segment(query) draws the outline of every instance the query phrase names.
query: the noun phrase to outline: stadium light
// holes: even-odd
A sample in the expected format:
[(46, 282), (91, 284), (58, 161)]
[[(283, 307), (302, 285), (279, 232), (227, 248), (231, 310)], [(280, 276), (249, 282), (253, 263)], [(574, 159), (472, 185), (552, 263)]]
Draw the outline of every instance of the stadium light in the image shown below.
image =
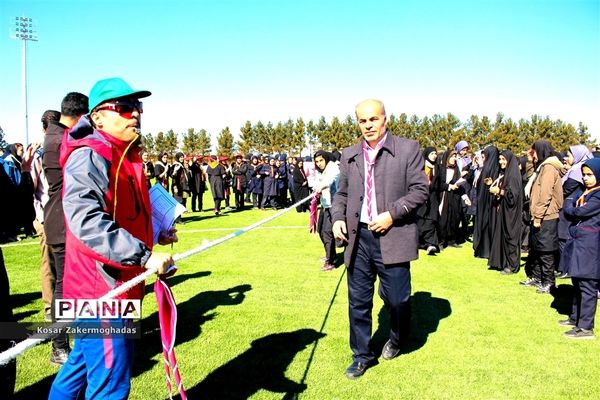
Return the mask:
[(35, 30), (35, 24), (33, 19), (28, 17), (23, 16), (13, 18), (10, 30), (10, 37), (13, 39), (22, 41), (22, 94), (23, 108), (25, 120), (25, 146), (28, 146), (29, 142), (28, 125), (28, 113), (27, 90), (27, 41), (38, 41), (37, 33)]

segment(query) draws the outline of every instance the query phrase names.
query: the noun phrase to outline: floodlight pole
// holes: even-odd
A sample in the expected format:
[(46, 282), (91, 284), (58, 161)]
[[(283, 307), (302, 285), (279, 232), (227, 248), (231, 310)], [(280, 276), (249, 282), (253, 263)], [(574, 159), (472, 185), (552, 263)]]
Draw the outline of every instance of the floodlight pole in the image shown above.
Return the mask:
[(17, 40), (22, 40), (22, 97), (24, 116), (25, 147), (29, 145), (28, 122), (28, 111), (27, 88), (27, 41), (38, 41), (37, 33), (34, 31), (33, 20), (30, 18), (23, 16), (21, 17), (15, 17), (14, 20), (13, 30), (11, 32), (11, 38)]

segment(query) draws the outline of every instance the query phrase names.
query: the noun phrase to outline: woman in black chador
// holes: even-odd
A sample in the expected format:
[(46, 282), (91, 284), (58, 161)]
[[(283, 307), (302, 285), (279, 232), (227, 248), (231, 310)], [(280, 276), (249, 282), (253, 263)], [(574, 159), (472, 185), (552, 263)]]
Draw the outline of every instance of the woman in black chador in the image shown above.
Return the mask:
[(492, 196), (491, 225), (495, 228), (492, 232), (492, 243), (488, 263), (491, 269), (501, 270), (502, 274), (510, 274), (518, 272), (520, 264), (520, 251), (522, 224), (522, 209), (523, 187), (522, 178), (519, 168), (519, 161), (509, 150), (505, 150), (500, 153), (499, 159), (500, 175), (490, 186), (489, 192)]
[(459, 227), (462, 209), (461, 198), (465, 193), (464, 188), (456, 183), (462, 176), (457, 164), (457, 153), (452, 148), (443, 154), (441, 162), (439, 166), (439, 180), (440, 202), (439, 206), (440, 220), (439, 224), (440, 234), (440, 242), (442, 246), (458, 247), (457, 239), (459, 232)]
[(475, 257), (488, 259), (491, 247), (492, 233), (494, 229), (491, 218), (492, 202), (493, 197), (489, 191), (490, 185), (498, 178), (499, 172), (499, 152), (497, 148), (493, 146), (487, 146), (482, 153), (483, 167), (476, 183), (478, 197), (476, 214), (474, 224), (473, 245)]
[[(298, 156), (296, 166), (293, 171), (294, 191), (294, 196), (297, 202), (298, 201), (307, 197), (310, 193), (308, 182), (306, 174), (304, 170), (304, 159)], [(308, 201), (302, 204), (301, 204), (296, 207), (297, 212), (304, 212), (309, 210), (310, 202)]]
[(433, 255), (440, 250), (439, 245), (438, 233), (439, 227), (439, 169), (437, 163), (437, 150), (433, 147), (426, 147), (423, 154), (425, 160), (424, 165), (424, 169), (429, 185), (429, 193), (427, 201), (417, 209), (418, 218), (417, 222), (419, 233), (419, 240), (420, 248), (425, 249), (428, 255)]
[(214, 155), (212, 159), (208, 164), (206, 172), (208, 177), (214, 202), (214, 215), (221, 215), (221, 202), (225, 197), (225, 189), (224, 180), (226, 176), (226, 170), (222, 163), (218, 162)]

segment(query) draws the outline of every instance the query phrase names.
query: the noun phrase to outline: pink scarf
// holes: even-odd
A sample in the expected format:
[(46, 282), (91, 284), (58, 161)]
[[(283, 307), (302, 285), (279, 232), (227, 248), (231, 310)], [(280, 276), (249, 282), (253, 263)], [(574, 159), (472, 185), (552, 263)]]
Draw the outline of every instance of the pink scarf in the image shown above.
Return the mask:
[(320, 196), (317, 192), (311, 200), (309, 212), (310, 212), (309, 223), (309, 232), (312, 233), (316, 233), (317, 231), (318, 215), (318, 204)]
[(171, 371), (174, 376), (178, 391), (182, 400), (187, 400), (187, 398), (181, 379), (174, 350), (176, 334), (177, 314), (176, 304), (171, 290), (166, 280), (159, 276), (154, 285), (154, 291), (157, 299), (160, 330), (163, 352), (167, 385), (170, 400), (172, 397), (172, 386), (170, 377)]

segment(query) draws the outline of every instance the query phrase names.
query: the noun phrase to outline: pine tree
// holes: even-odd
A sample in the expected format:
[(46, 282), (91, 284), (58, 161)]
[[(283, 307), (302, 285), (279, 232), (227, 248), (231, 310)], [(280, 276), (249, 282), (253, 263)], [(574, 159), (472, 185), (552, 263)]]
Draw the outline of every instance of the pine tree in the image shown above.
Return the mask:
[(301, 151), (305, 146), (306, 132), (306, 127), (304, 122), (301, 117), (296, 120), (293, 131), (292, 138), (290, 146), (290, 150), (293, 154), (300, 155)]
[(346, 136), (346, 132), (341, 122), (337, 117), (333, 117), (329, 126), (327, 138), (327, 142), (323, 143), (323, 147), (329, 151), (333, 151), (342, 148), (347, 147), (349, 141)]
[(149, 154), (151, 157), (155, 155), (156, 150), (155, 145), (155, 141), (153, 135), (150, 133), (145, 134), (147, 135), (142, 135), (142, 146), (145, 152)]
[(4, 132), (1, 126), (0, 129), (0, 148), (4, 149), (7, 145), (6, 141), (4, 139)]
[(290, 117), (283, 125), (282, 135), (281, 142), (281, 151), (285, 153), (290, 154), (294, 153), (294, 149), (293, 149), (292, 145), (294, 138), (294, 122)]
[(255, 133), (257, 150), (262, 154), (266, 153), (268, 150), (268, 139), (267, 132), (266, 128), (260, 120), (254, 125), (253, 129)]
[(306, 142), (311, 158), (317, 148), (318, 138), (317, 133), (317, 129), (313, 121), (309, 120), (306, 127)]
[(273, 148), (273, 141), (274, 129), (273, 125), (271, 121), (269, 121), (265, 127), (264, 130), (265, 144), (266, 152), (268, 153), (272, 153), (274, 149)]
[(193, 128), (188, 128), (187, 132), (183, 135), (182, 142), (182, 150), (184, 154), (189, 155), (196, 155), (199, 149), (198, 146), (198, 135)]
[(388, 116), (386, 126), (387, 132), (392, 133), (392, 134), (400, 137), (398, 120), (394, 114), (392, 114)]
[(342, 148), (348, 147), (356, 143), (360, 140), (362, 136), (359, 132), (359, 129), (357, 124), (353, 117), (349, 113), (344, 120), (342, 124), (345, 138), (346, 138), (346, 142), (342, 147), (335, 149), (341, 151)]
[(256, 141), (256, 135), (250, 121), (246, 121), (245, 125), (240, 128), (240, 138), (237, 142), (237, 146), (243, 154), (249, 154), (253, 150), (257, 150)]
[(413, 138), (411, 135), (410, 125), (407, 114), (403, 113), (401, 113), (396, 122), (397, 130), (397, 135), (402, 137)]
[(471, 116), (465, 125), (464, 138), (470, 145), (473, 150), (485, 147), (489, 144), (489, 136), (492, 130), (491, 124), (487, 116), (482, 117), (481, 119), (476, 115), (471, 115)]
[(329, 126), (326, 121), (324, 116), (321, 116), (315, 127), (314, 131), (318, 141), (316, 145), (319, 149), (323, 149), (327, 142), (328, 142)]
[(423, 119), (414, 116), (411, 119), (411, 126), (414, 122), (415, 128), (411, 127), (411, 134), (415, 135), (413, 138), (417, 140), (419, 144), (422, 148), (433, 145), (433, 146), (437, 146), (438, 150), (443, 147), (443, 144), (439, 143), (439, 140), (432, 133), (432, 123), (431, 119), (427, 116), (423, 117)]
[(165, 136), (165, 144), (164, 142), (165, 149), (168, 153), (172, 155), (175, 153), (179, 146), (178, 145), (178, 140), (177, 136), (172, 129), (170, 129)]
[(166, 146), (166, 141), (164, 133), (161, 131), (159, 131), (156, 136), (155, 141), (155, 148), (158, 154), (159, 153), (163, 153), (167, 151)]
[(217, 139), (217, 153), (220, 157), (221, 155), (229, 157), (230, 159), (233, 155), (234, 149), (234, 138), (229, 129), (229, 127), (224, 127), (226, 128), (222, 129)]
[(272, 134), (269, 137), (269, 145), (270, 151), (280, 153), (282, 152), (283, 145), (285, 132), (284, 125), (279, 121), (272, 130)]
[(197, 148), (201, 155), (209, 155), (211, 152), (212, 146), (211, 142), (211, 138), (210, 136), (205, 129), (201, 129), (198, 133), (197, 138)]
[(433, 144), (429, 144), (429, 138), (425, 138), (419, 139), (421, 127), (421, 122), (418, 116), (412, 115), (406, 126), (405, 137), (411, 139), (418, 140), (421, 147), (426, 147)]
[(497, 118), (494, 128), (489, 136), (489, 142), (499, 149), (501, 151), (505, 149), (511, 150), (514, 154), (519, 155), (523, 146), (522, 141), (519, 136), (519, 126), (513, 122), (510, 118), (506, 119), (502, 118)]
[(587, 144), (595, 146), (596, 145), (596, 141), (591, 139), (591, 136), (588, 131), (588, 127), (581, 122), (579, 122), (578, 127), (576, 132), (578, 139), (578, 143)]

